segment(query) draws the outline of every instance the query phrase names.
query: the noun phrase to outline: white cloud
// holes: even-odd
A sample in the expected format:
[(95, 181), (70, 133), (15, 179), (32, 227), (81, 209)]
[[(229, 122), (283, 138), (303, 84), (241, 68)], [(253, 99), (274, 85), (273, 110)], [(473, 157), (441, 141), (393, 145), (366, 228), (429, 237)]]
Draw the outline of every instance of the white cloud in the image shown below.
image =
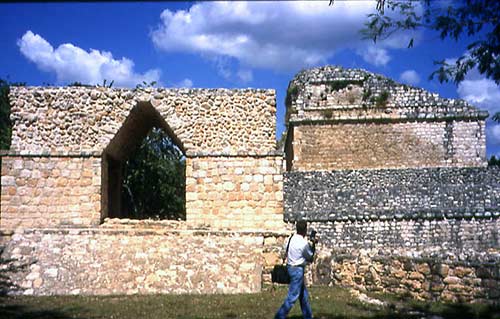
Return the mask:
[(35, 63), (41, 70), (48, 72), (54, 72), (59, 83), (65, 84), (76, 81), (87, 84), (101, 84), (105, 78), (109, 82), (114, 81), (114, 86), (121, 86), (132, 87), (139, 83), (148, 82), (159, 81), (160, 75), (160, 70), (156, 69), (152, 69), (142, 74), (134, 72), (134, 62), (124, 57), (118, 60), (114, 59), (110, 52), (95, 50), (86, 51), (70, 43), (62, 44), (54, 50), (52, 45), (41, 36), (28, 30), (17, 43), (22, 54), (31, 61)]
[(457, 91), (460, 97), (466, 100), (472, 104), (488, 110), (492, 114), (500, 111), (500, 87), (492, 80), (484, 78), (474, 79), (470, 79), (468, 75), (467, 78), (458, 85)]
[(487, 126), (486, 131), (486, 135), (489, 141), (490, 141), (492, 145), (500, 145), (500, 124), (491, 123), (491, 124)]
[[(493, 80), (487, 79), (482, 76), (476, 71), (471, 71), (466, 77), (466, 79), (459, 84), (457, 91), (460, 97), (479, 108), (488, 110), (491, 116), (497, 112), (500, 112), (500, 88)], [(500, 124), (489, 120), (486, 123), (486, 133), (488, 144), (496, 145), (500, 145)]]
[(419, 83), (420, 81), (420, 77), (416, 71), (414, 70), (407, 70), (403, 72), (402, 72), (400, 76), (400, 80), (404, 83), (410, 84), (411, 85), (415, 85)]
[(192, 88), (193, 86), (193, 81), (190, 79), (187, 78), (175, 84), (174, 83), (174, 87), (183, 88)]
[(330, 7), (326, 1), (311, 1), (237, 2), (204, 2), (195, 4), (188, 10), (171, 11), (167, 10), (162, 11), (160, 24), (150, 35), (155, 46), (161, 50), (169, 52), (182, 52), (199, 53), (205, 56), (223, 56), (236, 60), (245, 68), (266, 68), (276, 70), (294, 70), (323, 63), (341, 49), (352, 49), (365, 57), (368, 62), (378, 65), (385, 65), (390, 59), (387, 48), (405, 48), (408, 42), (398, 36), (378, 43), (377, 48), (368, 41), (360, 39), (359, 32), (367, 18), (367, 14), (374, 12), (376, 1), (337, 1)]
[(368, 46), (368, 47), (361, 49), (358, 50), (357, 53), (362, 56), (363, 59), (368, 63), (372, 64), (376, 66), (384, 66), (389, 62), (391, 58), (388, 54), (387, 50), (383, 48), (372, 46)]
[(250, 70), (239, 70), (237, 74), (237, 75), (241, 82), (247, 83), (253, 80), (253, 72)]

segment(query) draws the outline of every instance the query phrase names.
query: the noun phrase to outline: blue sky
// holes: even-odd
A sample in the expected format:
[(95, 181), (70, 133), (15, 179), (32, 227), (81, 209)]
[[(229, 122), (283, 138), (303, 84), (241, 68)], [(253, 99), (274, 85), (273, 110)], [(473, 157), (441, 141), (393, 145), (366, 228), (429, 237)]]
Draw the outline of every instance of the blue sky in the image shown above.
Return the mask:
[[(407, 49), (409, 34), (397, 34), (385, 41), (375, 44), (360, 37), (358, 31), (366, 20), (366, 15), (374, 11), (376, 1), (336, 1), (333, 6), (328, 6), (328, 1), (301, 2), (299, 1), (257, 2), (226, 2), (80, 3), (22, 3), (0, 4), (0, 35), (2, 51), (0, 62), (0, 78), (23, 82), (29, 85), (64, 85), (76, 81), (91, 84), (102, 84), (103, 79), (115, 81), (115, 87), (133, 87), (138, 83), (156, 81), (162, 86), (170, 87), (229, 88), (274, 88), (277, 93), (277, 136), (283, 132), (284, 100), (288, 83), (298, 71), (304, 68), (333, 64), (364, 69), (390, 77), (397, 81), (417, 86), (450, 98), (464, 98), (474, 105), (493, 113), (500, 110), (500, 87), (493, 82), (473, 72), (458, 86), (427, 80), (434, 68), (433, 61), (456, 58), (466, 51), (467, 39), (456, 41), (441, 41), (436, 33), (418, 32), (411, 35), (415, 38), (415, 48)], [(489, 120), (487, 124), (487, 156), (500, 155), (500, 126)]]

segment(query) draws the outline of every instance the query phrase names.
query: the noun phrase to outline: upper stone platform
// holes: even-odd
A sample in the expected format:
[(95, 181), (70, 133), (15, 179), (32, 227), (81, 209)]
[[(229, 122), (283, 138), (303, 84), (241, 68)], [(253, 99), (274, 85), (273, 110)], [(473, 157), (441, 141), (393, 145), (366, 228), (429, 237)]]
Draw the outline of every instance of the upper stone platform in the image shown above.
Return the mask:
[(317, 120), (370, 120), (405, 119), (409, 120), (458, 119), (484, 119), (488, 117), (488, 112), (480, 110), (463, 100), (443, 98), (437, 94), (418, 88), (396, 82), (389, 78), (360, 69), (346, 69), (339, 66), (325, 66), (301, 71), (293, 78), (288, 87), (286, 103), (287, 109), (287, 121), (294, 122)]

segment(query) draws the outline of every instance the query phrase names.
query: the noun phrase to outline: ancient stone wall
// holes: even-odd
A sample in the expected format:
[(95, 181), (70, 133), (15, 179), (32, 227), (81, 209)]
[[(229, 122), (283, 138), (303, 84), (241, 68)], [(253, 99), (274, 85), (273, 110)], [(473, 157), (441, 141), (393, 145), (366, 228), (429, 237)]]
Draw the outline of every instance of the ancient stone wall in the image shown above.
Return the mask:
[(333, 65), (301, 71), (289, 84), (286, 101), (287, 109), (286, 120), (288, 129), (286, 145), (287, 155), (287, 170), (298, 171), (387, 168), (451, 167), (487, 166), (486, 157), (484, 121), (488, 115), (487, 111), (482, 111), (462, 100), (446, 99), (421, 89), (397, 83), (388, 78), (359, 69), (344, 69)]
[(451, 219), (429, 220), (416, 218), (411, 220), (397, 220), (375, 221), (315, 222), (310, 225), (318, 231), (322, 243), (333, 248), (358, 249), (379, 249), (383, 248), (406, 249), (407, 253), (420, 255), (433, 252), (440, 256), (472, 256), (486, 252), (491, 249), (500, 252), (499, 238), (500, 232), (500, 218), (472, 219)]
[(141, 89), (137, 90), (81, 87), (57, 88), (15, 87), (11, 91), (13, 131), (11, 149), (4, 153), (4, 168), (2, 172), (2, 210), (0, 217), (2, 230), (13, 230), (17, 227), (25, 227), (90, 226), (97, 225), (109, 216), (108, 204), (120, 201), (112, 196), (120, 193), (120, 176), (111, 175), (110, 160), (122, 162), (153, 125), (166, 130), (176, 144), (186, 155), (186, 222), (194, 225), (236, 229), (262, 228), (269, 229), (282, 227), (282, 156), (275, 152), (275, 94), (274, 90), (178, 89)]
[(76, 226), (95, 225), (100, 222), (101, 192), (100, 157), (34, 157), (4, 156), (2, 160), (1, 193), (1, 213), (0, 226), (2, 230), (12, 230), (20, 226), (29, 228), (67, 226), (72, 225)]
[(285, 173), (284, 190), (285, 220), (293, 221), (302, 218), (312, 221), (357, 221), (424, 218), (425, 219), (460, 218), (500, 218), (500, 172), (498, 168), (438, 168), (416, 169), (355, 170), (307, 172), (293, 172)]
[(198, 231), (183, 229), (171, 229), (165, 224), (155, 228), (136, 224), (132, 227), (122, 225), (104, 224), (101, 228), (26, 230), (15, 233), (5, 249), (4, 257), (15, 259), (14, 265), (27, 265), (25, 269), (11, 273), (13, 284), (18, 286), (15, 292), (30, 295), (76, 294), (106, 295), (111, 294), (185, 293), (240, 293), (257, 292), (261, 290), (262, 244), (263, 238), (260, 234), (246, 233)]
[[(500, 251), (498, 243), (500, 224), (499, 218), (480, 219), (441, 220), (404, 220), (349, 222), (313, 222), (308, 226), (318, 231), (319, 242), (314, 262), (306, 268), (306, 279), (309, 285), (337, 285), (356, 289), (365, 292), (387, 292), (423, 300), (437, 300), (455, 302), (472, 302), (498, 303), (500, 292)], [(268, 234), (264, 236), (263, 261), (263, 282), (271, 283), (270, 274), (273, 266), (281, 261), (282, 246), (290, 234)]]
[(100, 155), (109, 144), (133, 109), (141, 102), (148, 102), (156, 109), (186, 150), (188, 154), (216, 154), (237, 155), (266, 154), (275, 150), (276, 107), (274, 90), (242, 89), (238, 90), (220, 89), (140, 89), (136, 90), (124, 89), (73, 87), (66, 88), (13, 87), (10, 91), (12, 119), (13, 123), (11, 152), (31, 155), (96, 153)]
[(400, 168), (417, 167), (449, 167), (484, 166), (485, 144), (478, 143), (478, 136), (484, 136), (484, 126), (476, 121), (453, 121), (449, 122), (424, 122), (378, 123), (374, 122), (360, 123), (345, 123), (303, 124), (293, 126), (293, 157), (291, 165), (294, 171), (357, 169)]
[(187, 159), (186, 182), (186, 197), (187, 221), (199, 225), (208, 225), (219, 228), (239, 229), (243, 228), (250, 229), (279, 229), (283, 227), (283, 194), (282, 155), (276, 156), (254, 157), (195, 157)]
[(322, 249), (318, 254), (317, 260), (310, 270), (309, 277), (315, 284), (330, 285), (338, 285), (355, 288), (362, 291), (387, 292), (423, 300), (438, 300), (448, 302), (477, 302), (498, 304), (500, 293), (500, 261), (498, 254), (486, 254), (465, 259), (461, 259), (454, 256), (443, 257), (435, 255), (412, 256), (407, 249), (389, 250), (385, 249), (354, 249), (344, 250), (336, 248), (332, 249)]

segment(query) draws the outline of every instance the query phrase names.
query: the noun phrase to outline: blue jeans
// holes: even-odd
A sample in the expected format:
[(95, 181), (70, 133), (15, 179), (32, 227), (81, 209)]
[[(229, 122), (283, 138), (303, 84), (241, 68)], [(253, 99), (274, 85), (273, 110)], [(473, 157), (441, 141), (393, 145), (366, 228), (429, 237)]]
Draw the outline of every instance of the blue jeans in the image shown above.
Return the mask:
[(287, 297), (275, 316), (275, 319), (284, 319), (291, 309), (296, 301), (300, 298), (300, 303), (303, 316), (304, 319), (312, 319), (312, 312), (311, 307), (309, 301), (309, 295), (304, 282), (304, 267), (297, 267), (287, 266), (288, 272), (290, 276), (290, 283)]

